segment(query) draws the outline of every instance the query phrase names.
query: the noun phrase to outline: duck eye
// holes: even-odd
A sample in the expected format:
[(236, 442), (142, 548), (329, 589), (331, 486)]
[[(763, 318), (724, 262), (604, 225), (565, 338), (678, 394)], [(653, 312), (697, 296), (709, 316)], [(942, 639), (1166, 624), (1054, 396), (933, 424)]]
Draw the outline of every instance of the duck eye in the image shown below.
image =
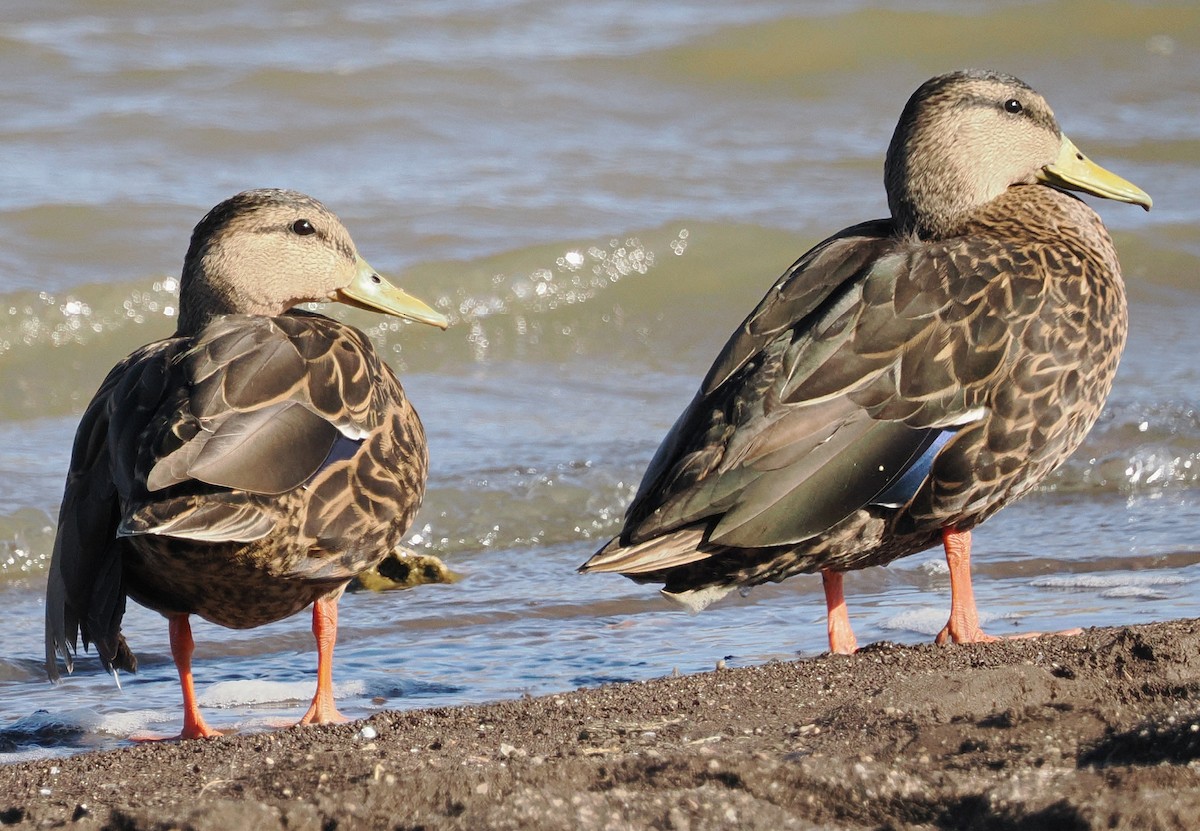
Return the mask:
[(1004, 108), (1008, 113), (1015, 114), (1020, 114), (1023, 110), (1023, 106), (1019, 100), (1013, 98), (1004, 102)]
[(313, 234), (316, 230), (310, 222), (306, 219), (298, 219), (291, 225), (291, 229), (296, 235), (305, 236)]

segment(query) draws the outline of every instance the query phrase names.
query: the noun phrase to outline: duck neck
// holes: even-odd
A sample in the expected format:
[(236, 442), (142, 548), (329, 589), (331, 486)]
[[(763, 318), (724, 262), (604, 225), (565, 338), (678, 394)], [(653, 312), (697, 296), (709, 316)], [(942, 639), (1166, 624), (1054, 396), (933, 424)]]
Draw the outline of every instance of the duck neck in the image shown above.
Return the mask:
[(221, 284), (200, 274), (201, 268), (185, 265), (180, 284), (180, 312), (175, 336), (189, 336), (197, 334), (214, 319), (221, 316), (245, 311), (235, 305), (232, 298), (215, 288)]
[(885, 185), (893, 221), (899, 231), (925, 239), (947, 238), (958, 234), (977, 212), (1005, 191), (1010, 183), (992, 170), (978, 148), (989, 146), (985, 137), (969, 125), (954, 132), (936, 129), (936, 125), (911, 123), (902, 120), (889, 146), (885, 164)]
[(900, 232), (917, 236), (922, 239), (936, 239), (954, 236), (969, 222), (972, 215), (990, 200), (992, 194), (979, 192), (969, 173), (958, 169), (953, 165), (942, 165), (932, 169), (915, 166), (903, 159), (893, 165), (890, 159), (885, 177), (890, 211), (895, 225)]

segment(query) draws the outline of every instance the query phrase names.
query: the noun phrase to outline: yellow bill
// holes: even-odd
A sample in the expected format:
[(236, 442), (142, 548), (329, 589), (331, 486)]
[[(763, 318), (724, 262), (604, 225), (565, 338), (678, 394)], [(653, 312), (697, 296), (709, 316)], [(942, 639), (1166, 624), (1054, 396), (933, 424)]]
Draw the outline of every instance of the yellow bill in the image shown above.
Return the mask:
[(1128, 181), (1092, 162), (1064, 134), (1062, 138), (1059, 154), (1055, 161), (1041, 170), (1038, 175), (1039, 181), (1062, 188), (1089, 193), (1101, 197), (1143, 206), (1147, 211), (1152, 207), (1152, 199), (1148, 194)]
[(336, 291), (331, 299), (351, 306), (384, 313), (446, 329), (449, 324), (449, 319), (420, 300), (403, 291), (378, 274), (360, 255), (357, 259), (358, 269), (354, 279), (349, 285)]

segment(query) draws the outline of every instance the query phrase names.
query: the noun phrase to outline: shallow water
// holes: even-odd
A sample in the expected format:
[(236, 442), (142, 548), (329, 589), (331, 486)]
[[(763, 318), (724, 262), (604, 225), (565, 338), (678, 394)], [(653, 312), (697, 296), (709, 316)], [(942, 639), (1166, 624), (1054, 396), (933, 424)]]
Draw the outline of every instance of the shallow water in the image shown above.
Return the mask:
[[(1200, 11), (1163, 3), (883, 3), (747, 2), (737, 4), (479, 0), (393, 4), (362, 0), (333, 8), (262, 0), (139, 7), (77, 0), (49, 12), (32, 3), (0, 24), (0, 380), (0, 592), (7, 632), (0, 658), (0, 760), (118, 744), (140, 729), (178, 729), (178, 689), (160, 616), (132, 606), (125, 627), (142, 667), (119, 688), (85, 655), (63, 685), (47, 685), (41, 666), (41, 597), (71, 437), (80, 412), (109, 366), (133, 347), (172, 331), (176, 277), (192, 224), (215, 202), (248, 186), (291, 186), (317, 195), (345, 219), (365, 257), (455, 318), (445, 334), (349, 311), (343, 316), (370, 332), (398, 369), (428, 428), (432, 462), (428, 498), (408, 541), (466, 575), (461, 584), (343, 600), (336, 673), (343, 713), (478, 701), (604, 682), (819, 653), (825, 646), (820, 580), (806, 576), (730, 598), (693, 618), (620, 576), (575, 577), (571, 571), (614, 531), (646, 463), (728, 334), (793, 258), (828, 232), (885, 212), (880, 159), (903, 101), (925, 77), (961, 65), (989, 66), (1017, 74), (1045, 93), (1077, 145), (1155, 196), (1153, 213), (1110, 203), (1096, 205), (1114, 232), (1131, 290), (1133, 334), (1109, 408), (1081, 451), (1041, 489), (977, 532), (977, 591), (987, 626), (998, 634), (1198, 616), (1200, 438), (1200, 285)], [(198, 689), (215, 725), (251, 729), (298, 717), (311, 694), (315, 662), (305, 615), (245, 633), (196, 622)], [(846, 577), (851, 612), (860, 640), (926, 641), (944, 623), (949, 591), (941, 555), (930, 552)]]

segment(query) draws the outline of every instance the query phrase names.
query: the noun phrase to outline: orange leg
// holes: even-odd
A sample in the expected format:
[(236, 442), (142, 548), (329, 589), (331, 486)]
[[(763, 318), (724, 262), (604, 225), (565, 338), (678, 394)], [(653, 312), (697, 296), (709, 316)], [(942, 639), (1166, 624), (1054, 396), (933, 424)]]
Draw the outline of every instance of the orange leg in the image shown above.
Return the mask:
[[(994, 642), (1001, 639), (987, 634), (980, 629), (976, 604), (974, 599), (970, 569), (971, 535), (969, 531), (961, 531), (947, 528), (942, 531), (943, 542), (950, 573), (951, 587), (951, 610), (948, 622), (934, 639), (936, 643), (943, 644), (951, 640), (955, 643), (973, 643)], [(1041, 637), (1043, 633), (1031, 632), (1007, 637), (1014, 639)], [(1051, 634), (1068, 636), (1082, 633), (1082, 629), (1075, 628)]]
[(317, 689), (309, 709), (299, 723), (301, 725), (342, 723), (349, 720), (339, 713), (334, 702), (332, 674), (332, 662), (337, 630), (337, 606), (339, 594), (325, 596), (315, 601), (313, 611), (313, 633), (317, 643), (318, 660)]
[(843, 574), (826, 569), (821, 571), (827, 607), (827, 623), (830, 652), (840, 654), (853, 654), (857, 649), (857, 644), (848, 615), (843, 594)]
[(179, 737), (183, 739), (204, 738), (222, 735), (221, 732), (209, 727), (204, 720), (198, 708), (191, 669), (191, 658), (194, 651), (194, 643), (187, 614), (169, 616), (169, 631), (171, 650), (178, 672), (183, 693), (184, 725)]
[(971, 535), (969, 531), (959, 531), (946, 527), (941, 533), (951, 580), (951, 609), (948, 624), (936, 635), (935, 643), (943, 644), (950, 640), (957, 643), (995, 642), (998, 638), (985, 634), (979, 627), (978, 614), (973, 592), (970, 568)]

